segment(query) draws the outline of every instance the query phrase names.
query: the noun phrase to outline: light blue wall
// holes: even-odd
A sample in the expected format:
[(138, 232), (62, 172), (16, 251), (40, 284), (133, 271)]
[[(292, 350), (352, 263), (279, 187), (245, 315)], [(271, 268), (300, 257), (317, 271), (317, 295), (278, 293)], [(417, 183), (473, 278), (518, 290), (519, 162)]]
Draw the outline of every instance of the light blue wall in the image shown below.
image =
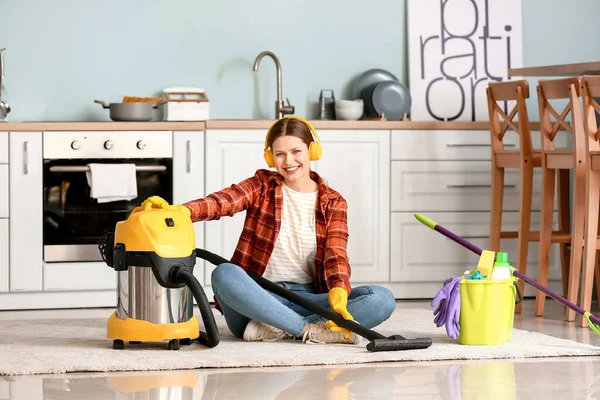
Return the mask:
[[(352, 79), (366, 69), (377, 67), (390, 70), (406, 83), (405, 0), (307, 0), (303, 1), (261, 0), (210, 1), (190, 0), (102, 0), (0, 0), (0, 48), (5, 47), (6, 84), (12, 109), (10, 121), (108, 120), (108, 113), (92, 100), (120, 101), (123, 95), (142, 96), (160, 95), (164, 87), (186, 85), (205, 88), (211, 100), (212, 119), (272, 118), (276, 91), (274, 65), (270, 59), (263, 59), (258, 75), (251, 70), (256, 54), (270, 49), (279, 56), (283, 67), (283, 93), (296, 108), (296, 114), (314, 118), (320, 89), (334, 89), (337, 98), (345, 98)], [(595, 24), (600, 13), (600, 0), (523, 0), (524, 65), (600, 60), (600, 45)]]

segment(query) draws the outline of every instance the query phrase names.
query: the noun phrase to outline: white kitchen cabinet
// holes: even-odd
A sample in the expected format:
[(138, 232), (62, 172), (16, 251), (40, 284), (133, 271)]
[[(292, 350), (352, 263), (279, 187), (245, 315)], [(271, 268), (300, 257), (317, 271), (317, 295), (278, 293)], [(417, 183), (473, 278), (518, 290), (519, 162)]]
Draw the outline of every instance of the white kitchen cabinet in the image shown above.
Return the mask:
[[(391, 172), (391, 211), (409, 211), (413, 210), (430, 211), (489, 211), (491, 204), (491, 162), (465, 160), (461, 161), (441, 160), (432, 160), (428, 161), (392, 161)], [(518, 211), (520, 206), (520, 175), (518, 169), (508, 169), (505, 173), (503, 211)], [(537, 211), (541, 210), (541, 170), (534, 171), (532, 205), (532, 210)], [(557, 199), (555, 195), (555, 209), (557, 204)]]
[(8, 218), (9, 214), (9, 168), (8, 164), (9, 160), (9, 143), (8, 139), (9, 135), (7, 132), (0, 132), (0, 292), (8, 292), (9, 288), (9, 222)]
[(9, 292), (9, 236), (8, 238), (9, 230), (9, 220), (5, 218), (0, 220), (0, 292)]
[[(204, 197), (205, 193), (204, 187), (205, 185), (205, 151), (204, 147), (205, 137), (205, 131), (176, 131), (173, 135), (173, 204), (181, 204), (191, 200)], [(205, 263), (203, 259), (197, 259), (194, 269), (194, 275), (201, 285), (205, 283), (204, 275)], [(196, 247), (200, 248), (204, 248), (204, 227), (200, 222), (194, 225)]]
[[(426, 130), (336, 130), (320, 129), (319, 133), (324, 150), (322, 160), (311, 163), (311, 167), (348, 200), (349, 254), (352, 270), (352, 285), (374, 284), (389, 287), (397, 298), (431, 298), (440, 288), (444, 280), (476, 266), (478, 257), (417, 222), (412, 214), (423, 213), (485, 249), (488, 240), (489, 220), (490, 147), (488, 131)], [(0, 133), (0, 309), (88, 307), (113, 305), (115, 299), (116, 273), (100, 263), (44, 264), (42, 256), (42, 137), (40, 132)], [(263, 157), (266, 129), (210, 129), (206, 131), (174, 131), (173, 136), (173, 204), (180, 204), (227, 187), (253, 175), (257, 169), (268, 169)], [(196, 245), (229, 259), (234, 251), (243, 226), (245, 211), (234, 216), (195, 224)], [(517, 229), (518, 172), (509, 171), (506, 178), (504, 229)], [(210, 276), (215, 267), (198, 258), (194, 273), (211, 301)], [(550, 287), (562, 292), (558, 244), (551, 249)], [(537, 278), (537, 243), (531, 243), (527, 275)], [(508, 252), (511, 260), (516, 258), (516, 239), (502, 239), (501, 249)], [(534, 209), (539, 202), (539, 175), (534, 180)], [(8, 218), (2, 217), (2, 193), (7, 194)], [(518, 147), (517, 137), (508, 132), (506, 142)], [(532, 227), (539, 225), (539, 215), (533, 213)], [(539, 144), (539, 135), (534, 132), (534, 145)], [(7, 179), (2, 178), (3, 163), (7, 174)], [(2, 191), (3, 181), (10, 190)], [(526, 285), (528, 295), (535, 293)], [(76, 276), (77, 282), (67, 282)]]
[[(361, 283), (376, 282), (387, 282), (389, 278), (389, 183), (390, 166), (389, 157), (390, 140), (389, 131), (330, 131), (321, 130), (319, 134), (323, 148), (323, 158), (311, 164), (311, 168), (321, 175), (336, 190), (342, 194), (349, 204), (348, 214), (349, 236), (348, 250), (352, 271), (352, 281)], [(265, 130), (208, 130), (206, 144), (207, 152), (206, 163), (207, 169), (206, 192), (210, 193), (252, 176), (257, 168), (267, 168), (263, 157)], [(227, 258), (232, 256), (243, 226), (245, 213), (239, 213), (233, 217), (205, 223), (206, 231), (206, 248)], [(213, 268), (207, 266), (207, 272), (211, 273)]]
[[(417, 221), (412, 213), (392, 213), (391, 240), (391, 258), (392, 268), (391, 281), (399, 285), (396, 295), (402, 298), (432, 298), (446, 279), (455, 276), (461, 276), (465, 270), (471, 270), (477, 267), (479, 256), (467, 249)], [(423, 214), (453, 232), (483, 249), (488, 248), (489, 236), (489, 212), (432, 212)], [(549, 287), (562, 294), (560, 252), (558, 245), (552, 245), (549, 272)], [(538, 243), (534, 242), (529, 245), (528, 259), (526, 274), (537, 281)], [(517, 257), (517, 242), (513, 239), (501, 239), (500, 251), (507, 252), (510, 261), (514, 263)], [(518, 226), (518, 212), (506, 212), (503, 216), (502, 226), (503, 230), (516, 230)], [(539, 226), (540, 214), (534, 211), (531, 220), (531, 227)], [(525, 295), (535, 295), (535, 290), (527, 285)], [(559, 228), (556, 221), (553, 229)], [(553, 220), (557, 221), (556, 212)]]
[(379, 130), (357, 130), (353, 131), (323, 130), (319, 133), (323, 148), (323, 158), (315, 163), (312, 168), (326, 180), (334, 190), (338, 191), (348, 202), (348, 227), (349, 231), (348, 254), (352, 271), (351, 283), (372, 283), (387, 282), (390, 277), (389, 246), (390, 184), (390, 132)]
[(0, 164), (0, 218), (9, 218), (9, 166), (6, 164)]
[(7, 164), (9, 161), (9, 133), (7, 132), (0, 132), (0, 164)]
[[(397, 298), (431, 298), (439, 289), (444, 280), (452, 276), (459, 276), (467, 269), (473, 269), (477, 266), (478, 257), (424, 226), (413, 217), (415, 213), (424, 214), (483, 248), (488, 245), (491, 197), (491, 160), (490, 135), (488, 130), (434, 130), (412, 131), (392, 130), (391, 135), (391, 257), (391, 278), (390, 287)], [(518, 230), (519, 185), (520, 179), (518, 169), (505, 171), (503, 230)], [(533, 230), (539, 229), (539, 213), (541, 198), (541, 172), (538, 168), (534, 173), (531, 226)], [(549, 286), (562, 292), (559, 253), (559, 246), (555, 243), (551, 248), (551, 260)], [(527, 271), (528, 276), (537, 277), (538, 243), (531, 243), (529, 247)], [(517, 258), (517, 239), (501, 239), (501, 250), (509, 253), (510, 260)], [(508, 131), (503, 142), (508, 149), (519, 149), (518, 135)], [(569, 133), (560, 131), (555, 142), (561, 147), (567, 147)], [(539, 149), (541, 137), (536, 130), (532, 135), (533, 147)], [(528, 296), (536, 294), (532, 288), (525, 288)]]
[[(459, 131), (453, 130), (392, 130), (391, 136), (391, 160), (408, 160), (421, 161), (442, 159), (447, 160), (490, 160), (490, 131), (472, 130)], [(519, 144), (517, 136), (507, 132), (505, 142), (508, 148), (517, 148)]]
[[(254, 175), (257, 169), (268, 168), (264, 159), (263, 154), (266, 130), (212, 130), (208, 129), (206, 133), (206, 195), (238, 183), (243, 180)], [(228, 259), (232, 257), (240, 235), (242, 231), (246, 212), (241, 212), (231, 217), (224, 217), (217, 221), (200, 222), (196, 224), (203, 224), (205, 231), (205, 249)], [(215, 266), (206, 262), (205, 269), (205, 286), (210, 286), (212, 272)]]
[[(117, 287), (117, 272), (104, 262), (64, 262), (60, 263), (44, 263), (44, 291), (62, 291), (115, 290)], [(116, 304), (116, 294), (115, 296), (115, 306)]]
[(9, 227), (10, 291), (43, 291), (43, 228), (42, 224), (43, 212), (42, 133), (38, 132), (20, 132), (10, 134), (10, 208)]
[[(409, 160), (418, 161), (441, 160), (491, 160), (491, 138), (489, 130), (392, 130), (391, 147), (391, 160)], [(518, 135), (513, 131), (507, 131), (503, 140), (504, 145), (507, 150), (517, 149), (520, 147)], [(558, 131), (555, 142), (558, 147), (568, 147), (570, 133), (564, 131)], [(532, 144), (534, 148), (540, 148), (541, 138), (539, 131), (532, 131)]]

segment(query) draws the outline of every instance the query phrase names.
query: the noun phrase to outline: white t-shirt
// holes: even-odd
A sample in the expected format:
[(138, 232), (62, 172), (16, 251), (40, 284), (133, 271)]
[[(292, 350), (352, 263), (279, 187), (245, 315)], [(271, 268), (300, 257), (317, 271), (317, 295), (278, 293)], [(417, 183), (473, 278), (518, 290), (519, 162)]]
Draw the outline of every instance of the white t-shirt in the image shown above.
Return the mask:
[(269, 260), (263, 277), (275, 282), (285, 281), (299, 283), (312, 283), (315, 271), (314, 261), (316, 253), (316, 231), (315, 210), (318, 191), (307, 193), (297, 192), (282, 184), (283, 200), (280, 231), (276, 239), (273, 252)]

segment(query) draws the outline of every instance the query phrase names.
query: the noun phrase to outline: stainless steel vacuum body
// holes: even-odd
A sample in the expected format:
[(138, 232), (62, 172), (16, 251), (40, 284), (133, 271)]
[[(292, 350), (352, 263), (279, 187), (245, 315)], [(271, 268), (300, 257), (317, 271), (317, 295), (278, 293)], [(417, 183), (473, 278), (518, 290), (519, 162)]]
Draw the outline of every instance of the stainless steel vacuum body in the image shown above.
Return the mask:
[(166, 288), (160, 285), (155, 276), (152, 268), (133, 266), (129, 266), (127, 271), (118, 271), (117, 304), (117, 316), (122, 319), (130, 318), (147, 321), (154, 324), (166, 324), (188, 322), (193, 316), (193, 294), (187, 285), (180, 288)]

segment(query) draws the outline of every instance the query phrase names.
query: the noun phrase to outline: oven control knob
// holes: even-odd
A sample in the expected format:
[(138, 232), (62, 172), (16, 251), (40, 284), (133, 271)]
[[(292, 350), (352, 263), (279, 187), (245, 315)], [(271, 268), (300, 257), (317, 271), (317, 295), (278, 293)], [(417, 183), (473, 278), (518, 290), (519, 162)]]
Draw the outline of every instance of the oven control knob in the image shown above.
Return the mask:
[(110, 150), (113, 146), (113, 141), (109, 140), (107, 140), (106, 142), (105, 140), (104, 147), (105, 149)]
[(137, 148), (140, 149), (140, 150), (145, 148), (146, 146), (146, 142), (142, 140), (139, 140), (137, 143)]
[(80, 142), (76, 140), (71, 143), (71, 148), (74, 150), (78, 150), (81, 146)]

